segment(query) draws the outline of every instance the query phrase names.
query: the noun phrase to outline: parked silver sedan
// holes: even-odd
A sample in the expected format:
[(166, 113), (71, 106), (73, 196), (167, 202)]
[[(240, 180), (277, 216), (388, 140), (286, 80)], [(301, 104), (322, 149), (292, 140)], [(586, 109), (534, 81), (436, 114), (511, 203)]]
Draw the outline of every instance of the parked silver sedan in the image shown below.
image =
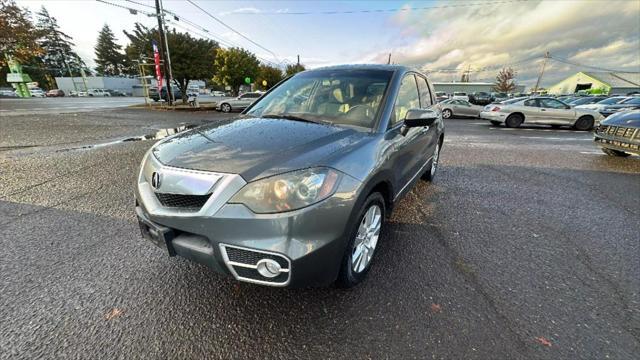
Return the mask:
[(590, 130), (604, 118), (601, 114), (596, 111), (588, 109), (575, 108), (556, 99), (548, 97), (536, 97), (534, 98), (528, 98), (512, 103), (492, 104), (485, 106), (479, 117), (483, 119), (488, 120), (494, 125), (499, 125), (503, 123), (508, 127), (517, 127), (524, 123), (529, 124), (543, 124), (550, 125), (555, 128), (562, 126), (570, 126), (578, 130)]
[(452, 99), (441, 102), (442, 114), (445, 119), (456, 117), (479, 117), (480, 112), (483, 110), (483, 106), (474, 105), (467, 101), (460, 99)]
[(233, 111), (241, 111), (245, 109), (262, 96), (262, 93), (256, 92), (250, 92), (241, 95), (235, 98), (232, 98), (221, 100), (218, 106), (217, 105), (217, 110), (227, 113)]

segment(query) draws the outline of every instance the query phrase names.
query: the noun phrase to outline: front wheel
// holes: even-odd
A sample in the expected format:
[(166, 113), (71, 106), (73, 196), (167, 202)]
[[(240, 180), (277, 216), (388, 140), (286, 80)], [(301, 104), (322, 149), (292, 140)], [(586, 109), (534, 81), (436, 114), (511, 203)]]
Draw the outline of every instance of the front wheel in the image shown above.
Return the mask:
[(589, 116), (583, 116), (578, 119), (574, 125), (574, 129), (581, 131), (588, 131), (592, 129), (594, 125), (594, 121), (593, 117)]
[(227, 113), (231, 112), (231, 106), (229, 104), (225, 103), (221, 105), (221, 111), (225, 113)]
[(359, 211), (356, 224), (355, 222), (350, 233), (349, 242), (345, 252), (336, 284), (341, 287), (348, 288), (355, 286), (364, 280), (371, 266), (380, 234), (384, 223), (385, 211), (385, 206), (384, 199), (380, 193), (375, 192), (368, 197)]
[(447, 109), (445, 109), (442, 111), (442, 115), (444, 119), (448, 119), (452, 117), (453, 114), (452, 114), (451, 110)]
[(627, 157), (631, 155), (628, 153), (616, 150), (605, 148), (601, 148), (602, 151), (606, 154), (610, 156), (619, 157)]

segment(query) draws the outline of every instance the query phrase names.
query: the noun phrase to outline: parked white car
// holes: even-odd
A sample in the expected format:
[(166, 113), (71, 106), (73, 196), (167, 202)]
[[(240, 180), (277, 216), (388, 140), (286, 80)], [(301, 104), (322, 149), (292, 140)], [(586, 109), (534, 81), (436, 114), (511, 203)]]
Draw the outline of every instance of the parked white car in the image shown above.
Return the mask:
[(32, 97), (45, 97), (46, 95), (46, 94), (43, 89), (37, 88), (33, 88), (29, 89), (31, 96)]
[(224, 92), (220, 91), (212, 91), (211, 94), (211, 96), (216, 97), (224, 97), (226, 96)]
[(87, 91), (87, 95), (91, 97), (110, 97), (111, 95), (110, 93), (102, 89), (88, 89)]
[(452, 99), (459, 100), (463, 100), (469, 102), (469, 97), (467, 93), (463, 92), (454, 92), (452, 97), (450, 98)]

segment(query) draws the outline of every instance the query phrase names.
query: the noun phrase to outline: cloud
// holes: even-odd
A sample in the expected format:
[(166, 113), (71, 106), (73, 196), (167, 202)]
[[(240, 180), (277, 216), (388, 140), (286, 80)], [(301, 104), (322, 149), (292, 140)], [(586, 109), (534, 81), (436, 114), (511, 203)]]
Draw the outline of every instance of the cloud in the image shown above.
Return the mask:
[(263, 11), (259, 9), (254, 7), (242, 7), (244, 8), (240, 8), (229, 11), (220, 12), (219, 15), (223, 16), (227, 15), (236, 14), (258, 14), (262, 12)]
[[(364, 59), (376, 62), (385, 62), (390, 51), (395, 62), (416, 66), (425, 70), (442, 69), (458, 69), (460, 73), (469, 66), (474, 70), (487, 69), (471, 73), (471, 80), (489, 80), (496, 76), (498, 66), (512, 64), (519, 72), (519, 81), (530, 84), (535, 81), (545, 52), (576, 62), (608, 68), (638, 71), (640, 67), (640, 1), (531, 1), (468, 7), (441, 8), (427, 11), (413, 10), (402, 10), (393, 16), (391, 26), (398, 27), (401, 33), (413, 37), (410, 43), (400, 46), (390, 43), (387, 49), (365, 55)], [(582, 69), (550, 60), (542, 83), (548, 85)], [(445, 73), (432, 73), (434, 78), (451, 79), (451, 72)]]

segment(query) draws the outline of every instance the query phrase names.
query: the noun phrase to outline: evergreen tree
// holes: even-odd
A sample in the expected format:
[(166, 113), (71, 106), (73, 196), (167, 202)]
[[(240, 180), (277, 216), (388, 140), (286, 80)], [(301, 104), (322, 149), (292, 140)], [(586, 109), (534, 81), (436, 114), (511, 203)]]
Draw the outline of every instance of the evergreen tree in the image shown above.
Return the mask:
[(118, 75), (122, 75), (125, 71), (125, 59), (124, 54), (121, 52), (122, 46), (116, 43), (115, 35), (106, 23), (101, 30), (98, 37), (97, 43), (95, 47), (95, 61), (97, 65), (96, 70), (98, 74), (109, 76)]
[(47, 71), (53, 76), (69, 76), (70, 72), (74, 76), (80, 76), (81, 69), (86, 69), (86, 65), (84, 62), (73, 49), (74, 44), (71, 37), (60, 30), (56, 19), (50, 15), (44, 6), (37, 14), (37, 20), (36, 29), (42, 36), (39, 41), (39, 45), (43, 48), (45, 52), (41, 59)]

